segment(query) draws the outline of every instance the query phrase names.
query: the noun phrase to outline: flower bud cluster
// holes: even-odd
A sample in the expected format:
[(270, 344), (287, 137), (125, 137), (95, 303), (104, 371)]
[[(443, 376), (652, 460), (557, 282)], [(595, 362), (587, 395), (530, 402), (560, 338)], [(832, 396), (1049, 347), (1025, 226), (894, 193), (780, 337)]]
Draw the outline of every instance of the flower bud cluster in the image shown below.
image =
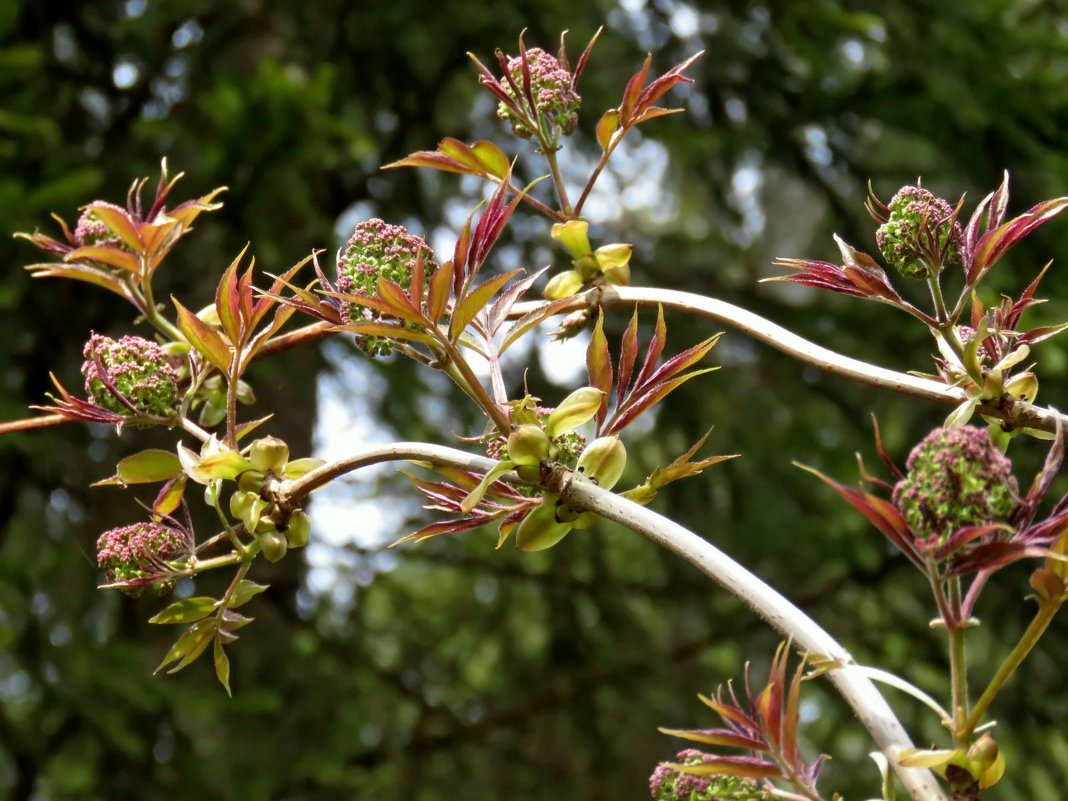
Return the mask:
[(992, 442), (986, 429), (965, 426), (958, 428), (941, 428), (934, 431), (912, 450), (906, 465), (907, 474), (894, 488), (893, 501), (917, 537), (944, 540), (962, 527), (1004, 522), (1013, 509), (1018, 493), (1017, 483), (1011, 472), (1012, 464)]
[[(680, 771), (669, 763), (660, 763), (650, 778), (650, 797), (656, 801), (765, 801), (771, 797), (754, 780), (733, 776), (697, 776)], [(683, 765), (700, 765), (712, 761), (715, 757), (695, 749), (687, 749), (677, 753), (676, 762)]]
[(83, 354), (86, 359), (81, 368), (85, 379), (85, 392), (96, 404), (113, 412), (124, 415), (140, 415), (158, 418), (171, 418), (177, 413), (180, 400), (179, 384), (180, 376), (160, 346), (141, 337), (125, 336), (116, 340), (94, 333), (85, 345)]
[(109, 582), (121, 582), (162, 578), (169, 576), (172, 563), (185, 561), (190, 556), (189, 539), (185, 533), (175, 528), (155, 522), (141, 522), (111, 529), (103, 533), (97, 540), (97, 564), (105, 570)]
[[(337, 260), (338, 278), (336, 287), (339, 292), (353, 295), (376, 296), (379, 277), (400, 285), (406, 291), (410, 289), (412, 276), (420, 253), (426, 276), (430, 276), (438, 267), (431, 250), (421, 238), (411, 234), (402, 226), (389, 224), (375, 217), (355, 225), (354, 231), (347, 244), (339, 250)], [(345, 303), (341, 310), (342, 319), (347, 323), (378, 321), (380, 313), (356, 303)], [(369, 356), (388, 355), (393, 349), (388, 339), (375, 336), (362, 336), (357, 340), (361, 347)]]
[(956, 219), (953, 207), (945, 200), (918, 186), (905, 186), (895, 194), (886, 208), (889, 214), (876, 231), (876, 242), (886, 261), (905, 277), (924, 279), (936, 277), (947, 263), (960, 263), (960, 252), (963, 242), (963, 231)]
[[(75, 228), (73, 235), (75, 241), (79, 247), (102, 245), (112, 246), (122, 244), (120, 240), (92, 208), (86, 208), (81, 214)], [(98, 201), (91, 205), (102, 206), (124, 213), (126, 211), (114, 204), (102, 201)]]
[[(507, 95), (532, 119), (539, 122), (550, 140), (554, 143), (560, 134), (570, 135), (577, 126), (581, 97), (574, 91), (571, 73), (554, 57), (540, 48), (531, 48), (524, 51), (529, 74), (530, 92), (535, 104), (531, 109), (524, 90), (523, 58), (518, 56), (508, 60), (507, 71), (511, 84), (507, 79), (501, 82)], [(503, 101), (498, 108), (498, 117), (503, 121), (510, 123), (518, 137), (529, 138), (536, 132)], [(519, 97), (513, 89), (512, 82), (519, 90)], [(556, 131), (545, 131), (546, 125)]]

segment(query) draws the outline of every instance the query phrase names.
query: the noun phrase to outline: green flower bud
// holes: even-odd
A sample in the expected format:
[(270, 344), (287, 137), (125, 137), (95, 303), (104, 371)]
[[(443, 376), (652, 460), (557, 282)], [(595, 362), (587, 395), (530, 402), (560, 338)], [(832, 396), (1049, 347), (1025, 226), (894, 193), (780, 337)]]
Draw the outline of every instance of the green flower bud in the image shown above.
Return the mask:
[(547, 549), (559, 543), (572, 529), (572, 524), (556, 520), (556, 496), (548, 493), (543, 502), (525, 517), (519, 524), (516, 530), (516, 545), (519, 550), (529, 552)]
[(288, 546), (286, 536), (273, 527), (265, 531), (257, 533), (256, 537), (264, 556), (269, 562), (274, 563), (279, 562), (286, 554)]
[[(572, 75), (556, 58), (540, 48), (530, 48), (525, 51), (525, 55), (530, 82), (530, 92), (534, 101), (533, 109), (523, 93), (524, 79), (521, 57), (512, 57), (507, 64), (507, 71), (515, 85), (520, 89), (521, 95), (516, 97), (510, 83), (505, 80), (500, 81), (505, 91), (527, 115), (534, 118), (544, 128), (550, 127), (555, 129), (550, 139), (555, 142), (560, 134), (569, 135), (576, 129), (581, 98), (574, 90)], [(515, 133), (522, 138), (528, 138), (534, 134), (523, 119), (517, 118), (512, 109), (502, 102), (498, 108), (498, 118), (511, 124)]]
[(526, 424), (513, 427), (508, 439), (508, 456), (516, 465), (525, 466), (536, 466), (549, 455), (549, 439), (545, 432), (538, 426), (533, 424)]
[[(680, 770), (670, 763), (660, 763), (650, 778), (651, 797), (657, 801), (770, 801), (771, 797), (755, 780), (738, 776), (720, 775), (707, 776), (690, 774)], [(694, 749), (685, 749), (676, 755), (676, 764), (697, 766), (714, 760), (716, 756)]]
[(178, 410), (181, 396), (179, 385), (180, 376), (158, 344), (139, 337), (125, 336), (117, 340), (93, 333), (84, 348), (85, 361), (81, 367), (85, 380), (85, 391), (95, 404), (117, 414), (172, 419)]
[(876, 233), (876, 242), (884, 258), (904, 277), (926, 279), (937, 276), (947, 263), (960, 264), (960, 250), (963, 243), (963, 230), (954, 215), (954, 209), (948, 202), (917, 186), (906, 186), (899, 190), (885, 208), (889, 214)]
[(1013, 510), (1017, 496), (1017, 483), (1011, 472), (1011, 462), (994, 446), (986, 429), (966, 426), (958, 428), (940, 428), (932, 432), (912, 451), (907, 462), (907, 475), (893, 489), (893, 502), (906, 519), (914, 535), (919, 538), (937, 537), (942, 542), (961, 527), (1004, 522)]
[(287, 544), (289, 548), (300, 548), (305, 546), (309, 542), (311, 527), (311, 521), (309, 516), (301, 510), (297, 510), (291, 515), (285, 530), (285, 536)]
[(607, 436), (596, 439), (583, 451), (578, 460), (576, 470), (597, 483), (604, 489), (611, 489), (618, 482), (626, 466), (627, 457), (625, 447), (617, 436)]
[(251, 533), (256, 531), (261, 524), (261, 516), (269, 504), (256, 493), (239, 491), (231, 495), (229, 506), (231, 514), (237, 519), (241, 521), (246, 531)]
[[(399, 285), (408, 291), (417, 261), (421, 257), (425, 277), (429, 278), (438, 267), (431, 250), (422, 239), (409, 233), (403, 226), (391, 225), (376, 217), (356, 225), (352, 236), (344, 248), (339, 250), (337, 260), (338, 277), (336, 288), (338, 292), (359, 296), (376, 296), (379, 277)], [(380, 319), (380, 312), (350, 301), (341, 305), (341, 317), (347, 323), (372, 322)], [(384, 337), (358, 335), (357, 343), (368, 356), (387, 355), (392, 352), (392, 343)], [(416, 305), (422, 303), (422, 298), (415, 298)]]
[(249, 459), (252, 469), (264, 473), (271, 473), (277, 476), (283, 475), (289, 456), (289, 447), (282, 439), (271, 436), (255, 440), (250, 447)]
[(574, 391), (552, 411), (546, 419), (545, 424), (546, 433), (552, 438), (566, 432), (571, 431), (594, 417), (600, 408), (606, 393), (596, 388), (587, 386)]
[(571, 220), (561, 223), (555, 223), (551, 229), (551, 237), (565, 245), (573, 259), (577, 259), (589, 253), (591, 249), (588, 237), (588, 222), (581, 220)]
[(1005, 773), (1005, 759), (993, 737), (989, 733), (985, 733), (969, 748), (967, 755), (972, 767), (970, 771), (971, 775), (978, 781), (980, 789), (986, 789), (997, 783)]

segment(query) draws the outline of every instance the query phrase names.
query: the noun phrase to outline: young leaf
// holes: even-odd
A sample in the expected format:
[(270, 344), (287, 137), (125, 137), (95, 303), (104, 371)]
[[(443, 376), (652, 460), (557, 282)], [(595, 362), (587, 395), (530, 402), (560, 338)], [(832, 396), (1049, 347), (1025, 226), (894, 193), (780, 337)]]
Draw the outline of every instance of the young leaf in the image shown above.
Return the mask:
[(213, 652), (213, 660), (217, 678), (227, 692), (228, 696), (232, 696), (230, 684), (230, 663), (227, 655), (225, 652), (221, 638), (216, 637), (214, 641)]
[(158, 674), (161, 670), (174, 663), (178, 663), (169, 669), (167, 673), (174, 673), (179, 671), (190, 664), (201, 655), (211, 641), (216, 631), (216, 621), (212, 618), (197, 621), (185, 631), (174, 644), (154, 672)]
[(218, 602), (215, 598), (204, 596), (187, 598), (173, 603), (147, 621), (152, 624), (168, 624), (191, 623), (202, 619), (209, 615), (217, 608)]
[(91, 486), (123, 485), (166, 481), (175, 477), (182, 472), (181, 464), (175, 452), (158, 449), (148, 449), (120, 460), (117, 465), (117, 472), (115, 476), (96, 482)]
[(214, 366), (226, 375), (229, 371), (231, 359), (231, 349), (216, 330), (202, 321), (198, 317), (183, 306), (177, 299), (172, 296), (172, 301), (178, 313), (178, 327), (187, 338), (192, 346)]
[(259, 584), (247, 579), (243, 579), (234, 590), (227, 606), (228, 609), (234, 609), (243, 605), (257, 595), (268, 589), (269, 585)]
[(172, 515), (180, 505), (183, 498), (188, 476), (182, 474), (165, 483), (159, 492), (152, 506), (153, 512), (159, 515)]

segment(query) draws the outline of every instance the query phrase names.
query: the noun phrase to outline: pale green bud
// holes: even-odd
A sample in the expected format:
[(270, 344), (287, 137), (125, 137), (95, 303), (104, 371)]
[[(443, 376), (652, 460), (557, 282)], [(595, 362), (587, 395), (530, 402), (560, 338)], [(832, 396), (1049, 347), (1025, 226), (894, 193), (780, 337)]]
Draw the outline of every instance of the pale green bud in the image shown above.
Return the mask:
[(264, 557), (270, 562), (275, 563), (281, 560), (286, 554), (288, 548), (287, 543), (286, 536), (273, 527), (263, 532), (257, 534), (257, 539)]
[(574, 391), (557, 406), (547, 417), (545, 423), (545, 430), (551, 439), (563, 433), (573, 430), (591, 419), (596, 415), (602, 404), (606, 393), (596, 388), (587, 386)]
[(276, 475), (282, 475), (288, 461), (289, 453), (288, 445), (281, 439), (271, 436), (256, 440), (251, 444), (249, 459), (253, 469), (266, 473), (270, 472)]
[(567, 248), (573, 259), (577, 259), (591, 251), (588, 235), (588, 223), (582, 220), (570, 220), (562, 223), (557, 223), (552, 226), (551, 233), (552, 238), (562, 242)]
[(617, 268), (629, 264), (633, 251), (633, 245), (626, 243), (614, 243), (599, 247), (593, 254), (602, 272), (610, 268)]
[(285, 530), (285, 536), (287, 544), (289, 548), (300, 548), (305, 546), (309, 542), (311, 527), (311, 521), (309, 516), (302, 510), (297, 510), (291, 515)]
[(549, 438), (539, 426), (531, 424), (515, 426), (509, 435), (508, 444), (508, 456), (516, 465), (527, 466), (537, 465), (544, 459), (548, 457), (549, 449)]
[(553, 277), (548, 283), (543, 293), (546, 299), (553, 300), (572, 296), (579, 292), (584, 284), (582, 277), (574, 270), (569, 270)]
[(627, 459), (625, 447), (619, 438), (615, 436), (597, 438), (585, 449), (578, 459), (576, 470), (597, 483), (604, 489), (611, 489), (618, 482), (624, 471)]
[(237, 478), (237, 484), (239, 488), (245, 492), (256, 494), (260, 494), (265, 482), (265, 473), (258, 470), (246, 470), (239, 474)]
[(555, 545), (563, 539), (572, 528), (572, 524), (558, 521), (556, 515), (556, 495), (546, 495), (544, 502), (538, 506), (520, 522), (516, 530), (516, 545), (519, 550), (528, 552), (544, 550)]
[(583, 282), (589, 281), (599, 275), (601, 272), (600, 266), (595, 255), (591, 253), (574, 260), (574, 270)]

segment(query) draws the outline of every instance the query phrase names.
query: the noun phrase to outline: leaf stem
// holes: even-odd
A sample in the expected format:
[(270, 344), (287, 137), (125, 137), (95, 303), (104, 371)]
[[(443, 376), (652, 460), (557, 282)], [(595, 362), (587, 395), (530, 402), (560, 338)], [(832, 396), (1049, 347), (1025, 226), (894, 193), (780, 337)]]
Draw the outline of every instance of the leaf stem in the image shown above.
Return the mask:
[(1054, 601), (1041, 604), (1030, 624), (991, 680), (971, 711), (964, 723), (962, 734), (971, 736), (994, 699), (1019, 666), (1027, 657), (1047, 628), (1063, 602)]
[(946, 621), (949, 652), (951, 691), (951, 709), (953, 724), (954, 747), (961, 748), (968, 744), (970, 737), (965, 725), (968, 713), (968, 690), (965, 639), (965, 631), (961, 614), (961, 583), (959, 577), (953, 577), (948, 581), (950, 610), (954, 618)]
[(561, 212), (565, 218), (570, 218), (574, 216), (568, 197), (565, 184), (560, 170), (555, 150), (543, 147), (543, 153), (550, 171), (550, 176), (561, 206)]

